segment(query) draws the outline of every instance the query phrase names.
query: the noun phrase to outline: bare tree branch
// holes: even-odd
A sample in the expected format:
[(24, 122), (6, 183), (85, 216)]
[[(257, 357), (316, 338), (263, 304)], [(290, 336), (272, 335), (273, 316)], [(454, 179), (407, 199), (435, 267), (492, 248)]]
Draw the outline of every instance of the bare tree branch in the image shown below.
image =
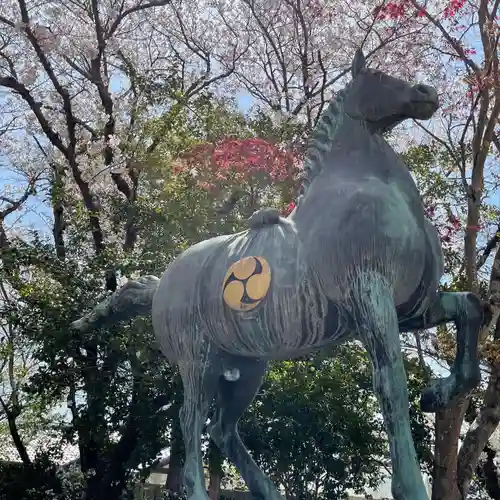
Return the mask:
[(17, 210), (25, 203), (29, 196), (36, 193), (35, 185), (41, 174), (38, 174), (29, 181), (28, 186), (22, 196), (16, 200), (11, 199), (5, 196), (0, 196), (0, 200), (5, 202), (9, 204), (10, 206), (0, 212), (0, 221), (4, 221), (6, 217)]
[(500, 241), (500, 224), (496, 230), (494, 236), (488, 241), (486, 246), (481, 255), (478, 259), (476, 266), (478, 270), (482, 267), (492, 252), (496, 247)]
[(409, 0), (412, 5), (438, 29), (443, 37), (450, 45), (456, 52), (460, 59), (464, 61), (467, 66), (477, 75), (481, 75), (481, 69), (477, 65), (471, 58), (467, 56), (461, 44), (447, 32), (442, 23), (429, 13), (425, 7), (425, 5), (421, 5), (417, 0)]
[(28, 89), (21, 83), (12, 77), (0, 77), (0, 86), (12, 89), (24, 99), (36, 117), (43, 131), (52, 144), (59, 149), (67, 158), (69, 154), (66, 147), (63, 143), (58, 133), (50, 126), (49, 122), (42, 112), (41, 109), (43, 105), (35, 100)]
[(3, 16), (0, 15), (0, 22), (9, 26), (13, 28), (15, 27), (15, 23), (12, 21), (8, 19)]
[(148, 9), (157, 6), (165, 6), (171, 2), (171, 0), (154, 0), (152, 1), (138, 4), (125, 10), (119, 14), (111, 26), (106, 34), (106, 38), (111, 38), (114, 34), (123, 20), (130, 15), (135, 12)]

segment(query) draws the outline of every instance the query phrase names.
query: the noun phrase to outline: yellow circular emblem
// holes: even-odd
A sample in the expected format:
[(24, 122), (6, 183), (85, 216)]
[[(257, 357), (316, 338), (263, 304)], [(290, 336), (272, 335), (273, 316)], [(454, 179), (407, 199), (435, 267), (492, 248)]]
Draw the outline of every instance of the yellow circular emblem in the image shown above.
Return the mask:
[(223, 297), (225, 302), (230, 308), (240, 311), (246, 311), (251, 310), (258, 306), (267, 294), (271, 283), (271, 270), (267, 261), (262, 257), (251, 256), (242, 259), (231, 265), (226, 274), (223, 283)]

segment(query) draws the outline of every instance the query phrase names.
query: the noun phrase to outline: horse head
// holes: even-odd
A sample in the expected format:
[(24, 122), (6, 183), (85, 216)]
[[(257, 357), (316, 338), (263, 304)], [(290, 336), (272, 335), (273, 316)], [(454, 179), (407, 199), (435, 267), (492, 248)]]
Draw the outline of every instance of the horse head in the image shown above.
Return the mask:
[(352, 81), (348, 87), (344, 102), (344, 112), (352, 119), (362, 121), (372, 133), (383, 133), (389, 131), (396, 125), (409, 118), (423, 120), (430, 119), (439, 107), (438, 95), (435, 88), (427, 85), (421, 84), (412, 85), (401, 79), (388, 75), (381, 71), (368, 67), (363, 53), (359, 48), (354, 57), (352, 65)]

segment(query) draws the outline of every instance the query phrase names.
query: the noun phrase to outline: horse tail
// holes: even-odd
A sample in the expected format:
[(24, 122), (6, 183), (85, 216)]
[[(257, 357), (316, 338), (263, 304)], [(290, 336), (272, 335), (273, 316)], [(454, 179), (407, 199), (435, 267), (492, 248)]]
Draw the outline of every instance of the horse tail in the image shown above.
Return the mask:
[(160, 280), (154, 276), (143, 276), (134, 280), (130, 280), (124, 285), (97, 305), (91, 311), (81, 318), (71, 323), (71, 328), (84, 332), (89, 330), (112, 325), (124, 321), (130, 320), (136, 317), (151, 315), (152, 301)]

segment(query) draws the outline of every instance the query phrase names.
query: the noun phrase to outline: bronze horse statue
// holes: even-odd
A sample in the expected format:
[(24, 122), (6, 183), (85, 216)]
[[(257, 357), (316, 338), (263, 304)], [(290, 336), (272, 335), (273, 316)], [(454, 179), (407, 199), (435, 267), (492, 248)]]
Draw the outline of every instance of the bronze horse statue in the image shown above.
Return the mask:
[(439, 107), (437, 90), (425, 85), (412, 85), (367, 66), (362, 51), (357, 51), (352, 64), (352, 81), (332, 99), (313, 132), (306, 153), (304, 187), (296, 208), (286, 220), (267, 208), (253, 215), (248, 231), (212, 238), (194, 245), (177, 257), (160, 279), (149, 276), (130, 281), (72, 326), (81, 330), (151, 313), (155, 334), (165, 356), (179, 367), (184, 387), (184, 401), (180, 417), (186, 452), (184, 475), (189, 500), (208, 500), (202, 464), (201, 435), (210, 407), (215, 400), (215, 413), (210, 424), (210, 436), (242, 475), (252, 495), (263, 500), (283, 500), (277, 488), (254, 462), (238, 434), (238, 421), (258, 391), (270, 360), (297, 357), (313, 350), (355, 339), (363, 343), (373, 364), (373, 386), (380, 403), (388, 435), (392, 465), (392, 490), (395, 500), (428, 500), (410, 431), (408, 392), (399, 332), (432, 327), (445, 322), (455, 322), (457, 335), (457, 354), (449, 376), (434, 380), (422, 395), (422, 410), (432, 412), (452, 406), (460, 396), (468, 394), (480, 381), (477, 344), (484, 313), (482, 303), (474, 294), (437, 291), (444, 269), (442, 250), (435, 227), (425, 218), (421, 197), (406, 166), (382, 135), (405, 119), (429, 119)]

